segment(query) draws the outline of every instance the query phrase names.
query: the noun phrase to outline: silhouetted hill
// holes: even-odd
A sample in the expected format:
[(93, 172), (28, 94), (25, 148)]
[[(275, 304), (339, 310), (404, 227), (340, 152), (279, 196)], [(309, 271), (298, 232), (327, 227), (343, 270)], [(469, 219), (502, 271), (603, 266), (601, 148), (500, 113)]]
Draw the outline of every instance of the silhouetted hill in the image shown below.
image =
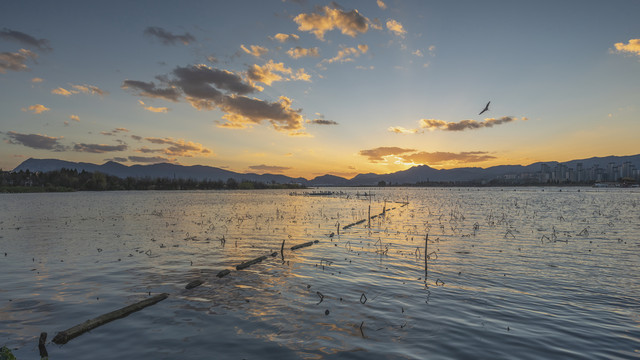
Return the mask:
[(214, 167), (198, 165), (186, 166), (167, 163), (161, 163), (149, 165), (136, 165), (128, 166), (111, 161), (101, 165), (79, 162), (79, 163), (53, 159), (28, 159), (12, 171), (29, 170), (33, 172), (47, 172), (64, 168), (90, 172), (99, 172), (123, 178), (129, 177), (140, 178), (171, 178), (201, 180), (220, 180), (225, 181), (230, 178), (240, 181), (245, 180), (266, 183), (297, 183), (309, 186), (344, 186), (377, 185), (382, 181), (388, 184), (413, 184), (423, 182), (456, 182), (485, 181), (508, 176), (528, 173), (532, 174), (540, 171), (543, 163), (553, 168), (559, 164), (563, 164), (570, 168), (576, 168), (578, 163), (582, 163), (583, 169), (589, 169), (597, 165), (602, 169), (607, 169), (609, 163), (620, 165), (626, 162), (631, 163), (636, 169), (640, 169), (640, 155), (596, 157), (559, 163), (555, 161), (534, 163), (529, 165), (503, 165), (486, 168), (468, 167), (449, 169), (435, 169), (426, 165), (415, 166), (405, 170), (387, 174), (377, 174), (371, 173), (359, 174), (351, 179), (347, 179), (332, 175), (319, 176), (311, 180), (289, 177), (284, 175), (272, 174), (239, 173)]

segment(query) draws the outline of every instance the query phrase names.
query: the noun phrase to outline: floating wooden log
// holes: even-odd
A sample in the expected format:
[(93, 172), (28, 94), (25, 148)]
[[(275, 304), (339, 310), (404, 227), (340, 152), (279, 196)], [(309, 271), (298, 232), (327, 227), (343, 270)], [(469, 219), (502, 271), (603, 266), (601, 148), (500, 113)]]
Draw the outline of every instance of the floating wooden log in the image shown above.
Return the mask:
[(252, 265), (259, 263), (268, 258), (266, 257), (268, 256), (262, 256), (246, 262), (244, 262), (236, 266), (237, 271), (238, 270), (241, 270), (247, 268)]
[(291, 247), (291, 250), (294, 250), (306, 247), (313, 245), (313, 241), (309, 241), (301, 244), (295, 245)]
[(216, 275), (219, 278), (221, 278), (229, 274), (230, 274), (230, 270), (226, 269), (221, 271)]
[(203, 284), (204, 282), (204, 281), (200, 279), (196, 279), (188, 283), (185, 287), (185, 289), (191, 289), (199, 286)]
[(314, 240), (316, 241), (311, 241), (304, 243), (296, 245), (291, 247), (291, 250), (294, 250), (310, 246), (314, 244), (319, 242), (319, 240)]
[(65, 344), (72, 339), (84, 333), (114, 320), (125, 317), (132, 313), (157, 303), (167, 298), (170, 295), (166, 293), (162, 293), (136, 303), (86, 321), (85, 322), (68, 329), (60, 332), (54, 337), (52, 341), (57, 344)]

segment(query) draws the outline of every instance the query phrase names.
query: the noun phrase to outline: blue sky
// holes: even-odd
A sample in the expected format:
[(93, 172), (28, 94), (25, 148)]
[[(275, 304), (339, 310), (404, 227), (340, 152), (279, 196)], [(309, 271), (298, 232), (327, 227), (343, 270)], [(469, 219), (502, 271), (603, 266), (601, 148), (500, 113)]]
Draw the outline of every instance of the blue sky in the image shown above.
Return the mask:
[[(243, 172), (269, 172), (310, 178), (327, 173), (348, 177), (365, 172), (385, 173), (423, 164), (438, 168), (516, 164), (638, 153), (640, 86), (640, 1), (382, 1), (318, 2), (314, 1), (56, 2), (25, 1), (5, 3), (0, 18), (0, 168), (11, 169), (30, 157), (101, 163), (112, 159), (128, 165), (166, 161), (187, 165), (202, 164)], [(477, 115), (489, 100), (490, 111)]]

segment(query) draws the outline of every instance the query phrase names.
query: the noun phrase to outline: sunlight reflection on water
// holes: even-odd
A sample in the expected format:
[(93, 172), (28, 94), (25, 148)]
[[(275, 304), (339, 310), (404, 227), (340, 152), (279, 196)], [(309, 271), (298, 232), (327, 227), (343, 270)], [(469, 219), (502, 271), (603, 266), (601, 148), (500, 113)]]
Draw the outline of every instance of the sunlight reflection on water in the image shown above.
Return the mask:
[[(508, 358), (517, 353), (519, 358), (579, 357), (588, 358), (627, 358), (636, 356), (640, 348), (639, 310), (640, 286), (640, 192), (621, 189), (610, 190), (535, 188), (501, 189), (363, 189), (347, 188), (332, 196), (292, 196), (286, 191), (132, 192), (0, 195), (0, 251), (3, 270), (0, 274), (0, 343), (16, 349), (17, 357), (36, 358), (38, 333), (46, 330), (51, 338), (59, 331), (162, 291), (171, 294), (167, 300), (79, 337), (62, 347), (49, 343), (50, 358), (83, 358), (87, 355), (103, 358), (323, 358)], [(238, 263), (277, 251), (277, 255), (245, 270), (235, 271)], [(189, 291), (183, 288), (188, 282), (199, 277), (206, 283)], [(290, 246), (318, 239), (318, 244), (291, 252)], [(343, 230), (344, 226), (368, 217), (370, 207), (375, 218)], [(220, 279), (215, 274), (226, 268), (233, 272)], [(430, 256), (425, 280), (425, 254)], [(376, 196), (357, 196), (370, 191)]]

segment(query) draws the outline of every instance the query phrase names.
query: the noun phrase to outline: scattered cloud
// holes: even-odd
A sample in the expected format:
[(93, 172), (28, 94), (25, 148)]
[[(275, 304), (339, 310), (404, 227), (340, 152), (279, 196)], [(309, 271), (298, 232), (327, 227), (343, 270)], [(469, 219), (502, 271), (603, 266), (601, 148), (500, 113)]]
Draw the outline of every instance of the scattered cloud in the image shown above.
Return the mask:
[(282, 43), (289, 41), (299, 40), (299, 36), (295, 34), (290, 34), (278, 33), (271, 39), (274, 39)]
[(417, 164), (436, 165), (440, 165), (444, 163), (472, 163), (485, 161), (497, 158), (490, 155), (486, 152), (478, 151), (473, 152), (462, 152), (458, 153), (444, 152), (418, 152), (411, 154), (402, 156), (403, 159)]
[(189, 45), (191, 42), (195, 42), (195, 37), (188, 32), (182, 35), (177, 35), (165, 30), (160, 27), (148, 27), (144, 30), (144, 34), (158, 39), (165, 45), (173, 45), (179, 42), (185, 45)]
[(30, 111), (36, 114), (39, 114), (48, 111), (50, 111), (50, 108), (47, 108), (46, 106), (39, 104), (34, 104), (36, 105), (32, 105), (27, 108), (22, 108), (21, 110), (25, 112), (26, 112)]
[(393, 33), (398, 36), (403, 37), (406, 35), (406, 31), (403, 27), (401, 23), (395, 20), (391, 19), (389, 19), (386, 23), (386, 25), (387, 29)]
[(418, 49), (414, 51), (413, 50), (412, 54), (419, 57), (423, 57), (425, 55)]
[(44, 79), (38, 77), (34, 77), (31, 81), (33, 83), (40, 83), (44, 81)]
[(338, 123), (332, 120), (320, 119), (316, 119), (308, 121), (308, 123), (319, 125), (339, 125)]
[(135, 135), (130, 135), (131, 138), (137, 141), (141, 141), (143, 138), (141, 136)]
[(328, 6), (324, 6), (313, 13), (306, 14), (302, 13), (296, 16), (293, 20), (299, 25), (298, 30), (311, 32), (320, 40), (324, 40), (324, 34), (328, 31), (335, 29), (340, 30), (343, 34), (354, 37), (359, 33), (367, 33), (369, 20), (360, 14), (356, 9), (346, 12), (338, 8), (332, 8)]
[(13, 53), (8, 52), (4, 52), (0, 53), (0, 73), (6, 73), (7, 70), (16, 71), (24, 71), (28, 70), (28, 66), (25, 63), (29, 60), (35, 60), (38, 56), (37, 54), (29, 50), (21, 49), (17, 52)]
[(384, 158), (388, 156), (394, 155), (395, 156), (415, 152), (415, 149), (409, 149), (397, 147), (379, 147), (372, 149), (366, 150), (362, 150), (358, 153), (362, 156), (366, 156), (370, 162), (380, 162), (385, 160)]
[[(240, 75), (229, 71), (214, 68), (201, 64), (184, 67), (178, 67), (172, 71), (173, 78), (160, 77), (167, 87), (156, 87), (154, 83), (130, 80), (125, 80), (122, 87), (137, 90), (139, 95), (143, 96), (164, 98), (176, 102), (183, 94), (186, 101), (199, 110), (209, 110), (218, 109), (226, 113), (222, 118), (228, 122), (218, 124), (219, 127), (228, 128), (243, 129), (267, 120), (278, 131), (287, 132), (291, 135), (305, 135), (302, 131), (304, 119), (300, 113), (302, 109), (295, 109), (291, 108), (292, 101), (287, 97), (281, 96), (278, 101), (270, 102), (254, 98), (250, 98), (243, 95), (261, 90), (260, 88), (244, 81)], [(304, 80), (306, 73), (298, 71), (291, 78)]]
[(299, 46), (294, 47), (296, 48), (290, 48), (287, 52), (288, 55), (292, 58), (297, 59), (303, 57), (318, 57), (319, 55), (319, 51), (318, 47), (308, 48), (303, 48)]
[(129, 130), (125, 128), (116, 128), (110, 131), (101, 131), (100, 134), (107, 136), (114, 136), (121, 132), (129, 132)]
[(253, 170), (261, 172), (271, 172), (280, 173), (286, 170), (292, 169), (288, 167), (268, 165), (260, 164), (262, 165), (257, 165), (249, 166), (250, 169)]
[(84, 84), (82, 85), (73, 85), (72, 83), (71, 87), (75, 90), (76, 93), (79, 92), (87, 94), (103, 96), (108, 94), (108, 92), (102, 90), (96, 86)]
[(234, 95), (225, 97), (217, 106), (227, 114), (222, 117), (228, 123), (219, 124), (218, 127), (246, 128), (264, 121), (268, 121), (276, 130), (288, 132), (291, 136), (306, 135), (303, 133), (295, 132), (303, 129), (303, 123), (304, 119), (300, 113), (302, 109), (291, 109), (292, 100), (282, 95), (277, 102), (269, 102), (257, 99)]
[(79, 116), (75, 115), (70, 115), (69, 118), (70, 119), (77, 122), (80, 122), (80, 120)]
[(9, 138), (7, 143), (14, 144), (19, 144), (28, 147), (36, 149), (41, 149), (57, 151), (64, 151), (65, 147), (58, 142), (63, 138), (61, 137), (51, 137), (46, 135), (34, 134), (25, 134), (19, 133), (12, 131), (6, 133)]
[(49, 51), (53, 49), (49, 46), (49, 41), (45, 39), (38, 39), (28, 34), (6, 28), (4, 28), (0, 33), (0, 38), (20, 43), (24, 45), (36, 47), (40, 50)]
[[(147, 137), (145, 140), (154, 144), (169, 145), (167, 148), (161, 150), (164, 154), (172, 156), (192, 157), (196, 155), (208, 156), (213, 155), (212, 151), (201, 144), (183, 140), (184, 139), (162, 138)], [(137, 150), (141, 152), (159, 152), (156, 150), (144, 148)]]
[(378, 5), (380, 9), (386, 10), (387, 8), (386, 4), (381, 0), (377, 0), (377, 5)]
[[(498, 119), (492, 118), (488, 118), (480, 122), (473, 120), (464, 120), (457, 122), (447, 122), (443, 120), (433, 119), (421, 119), (419, 122), (420, 127), (430, 130), (459, 131), (470, 129), (489, 128), (498, 125), (518, 120), (517, 117), (506, 116)], [(527, 117), (523, 117), (522, 120), (526, 121)]]
[(146, 82), (134, 80), (125, 80), (120, 88), (127, 89), (131, 89), (138, 92), (138, 95), (151, 98), (160, 98), (171, 101), (178, 101), (180, 94), (179, 90), (174, 87), (161, 88), (157, 87), (154, 82)]
[(103, 96), (109, 93), (102, 90), (96, 86), (83, 84), (84, 85), (77, 85), (71, 84), (71, 91), (61, 87), (51, 90), (51, 93), (54, 94), (61, 95), (67, 97), (71, 96), (73, 94), (83, 93), (87, 94)]
[(622, 53), (626, 52), (635, 55), (640, 56), (640, 39), (630, 39), (627, 44), (622, 43), (622, 42), (613, 44), (615, 47), (617, 52)]
[[(211, 101), (219, 98), (223, 95), (218, 89), (228, 91), (237, 94), (243, 95), (257, 91), (258, 89), (251, 85), (244, 82), (240, 75), (229, 71), (213, 68), (203, 64), (184, 67), (178, 67), (173, 70), (173, 75), (177, 78), (170, 82), (179, 88), (189, 97)], [(212, 87), (211, 83), (217, 87)]]
[(497, 158), (482, 151), (462, 152), (458, 153), (444, 152), (430, 152), (418, 151), (414, 149), (408, 149), (396, 147), (379, 147), (374, 149), (360, 151), (360, 155), (367, 157), (370, 162), (375, 163), (381, 162), (387, 160), (386, 158), (392, 156), (396, 158), (400, 161), (406, 163), (433, 165), (451, 164), (472, 163), (485, 161)]
[(345, 47), (339, 50), (336, 56), (332, 58), (328, 59), (323, 59), (321, 63), (350, 62), (354, 61), (354, 57), (358, 57), (362, 54), (366, 53), (368, 50), (368, 46), (363, 44), (359, 44), (357, 48), (353, 47)]
[(138, 100), (139, 103), (145, 110), (156, 113), (167, 113), (169, 110), (169, 108), (165, 107), (159, 107), (147, 106), (142, 100)]
[(50, 91), (52, 92), (50, 93), (60, 95), (67, 97), (73, 94), (69, 91), (61, 87), (59, 87)]
[(112, 161), (121, 163), (129, 161), (127, 160), (129, 159), (122, 157), (114, 157), (110, 159), (105, 159), (105, 161)]
[(264, 47), (255, 45), (251, 45), (249, 49), (243, 45), (241, 45), (241, 49), (246, 53), (252, 55), (256, 57), (260, 57), (268, 52), (268, 49)]
[(80, 143), (73, 146), (73, 150), (78, 152), (99, 153), (113, 152), (120, 151), (124, 151), (128, 149), (128, 146), (125, 144), (116, 145), (96, 144), (90, 144)]
[(397, 126), (393, 126), (395, 127), (389, 127), (388, 130), (390, 132), (402, 134), (414, 134), (420, 131), (418, 130), (420, 129), (407, 129), (403, 127)]
[[(294, 73), (292, 69), (285, 66), (282, 62), (276, 64), (273, 60), (269, 60), (265, 65), (261, 66), (255, 64), (250, 67), (247, 72), (247, 75), (250, 80), (263, 83), (270, 86), (272, 82), (279, 81), (299, 80), (310, 81), (310, 76), (303, 69), (299, 69)], [(284, 78), (282, 75), (288, 76)]]
[(153, 157), (135, 156), (129, 156), (128, 159), (133, 162), (142, 163), (157, 163), (172, 162), (176, 161), (163, 157), (157, 156)]

